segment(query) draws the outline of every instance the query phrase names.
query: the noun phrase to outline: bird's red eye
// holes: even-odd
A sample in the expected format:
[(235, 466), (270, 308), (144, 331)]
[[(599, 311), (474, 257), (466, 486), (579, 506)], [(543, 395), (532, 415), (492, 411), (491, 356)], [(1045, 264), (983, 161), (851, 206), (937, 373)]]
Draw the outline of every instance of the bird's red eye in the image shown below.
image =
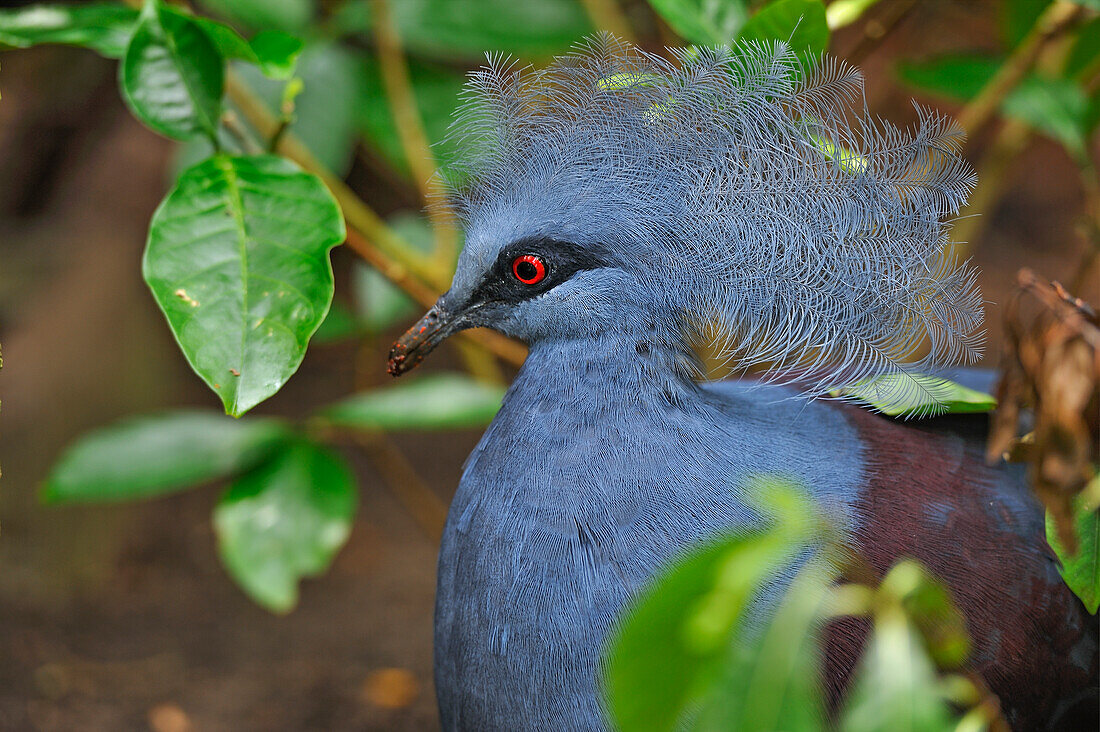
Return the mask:
[(528, 254), (517, 257), (513, 262), (512, 267), (513, 273), (518, 280), (527, 285), (533, 285), (539, 283), (545, 278), (547, 273), (545, 264), (542, 259), (534, 255)]

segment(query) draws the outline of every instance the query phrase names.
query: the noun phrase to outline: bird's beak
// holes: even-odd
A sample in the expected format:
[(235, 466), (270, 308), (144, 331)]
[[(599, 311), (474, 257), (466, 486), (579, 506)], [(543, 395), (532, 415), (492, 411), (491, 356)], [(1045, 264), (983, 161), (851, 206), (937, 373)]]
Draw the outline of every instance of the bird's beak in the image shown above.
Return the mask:
[(442, 297), (423, 317), (400, 337), (396, 341), (389, 352), (388, 373), (395, 377), (399, 376), (416, 367), (443, 340), (457, 330), (457, 321), (442, 305)]

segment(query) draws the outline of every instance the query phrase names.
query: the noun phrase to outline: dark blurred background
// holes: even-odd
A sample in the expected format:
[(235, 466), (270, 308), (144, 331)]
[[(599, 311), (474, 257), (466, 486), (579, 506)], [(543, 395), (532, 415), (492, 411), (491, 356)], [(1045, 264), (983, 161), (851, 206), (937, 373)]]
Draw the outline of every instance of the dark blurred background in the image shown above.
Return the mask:
[[(0, 729), (303, 729), (423, 730), (437, 727), (431, 676), (431, 630), (436, 542), (402, 506), (368, 457), (350, 446), (344, 453), (357, 464), (362, 503), (350, 541), (324, 577), (304, 582), (299, 608), (285, 616), (272, 615), (251, 602), (227, 577), (217, 558), (209, 511), (222, 487), (216, 485), (145, 503), (88, 507), (44, 507), (36, 490), (61, 449), (80, 433), (125, 415), (188, 405), (217, 409), (216, 399), (190, 371), (139, 274), (148, 219), (173, 180), (178, 144), (156, 136), (133, 119), (118, 97), (115, 63), (80, 49), (50, 46), (0, 54), (0, 340), (3, 344), (0, 521)], [(998, 170), (1000, 190), (976, 224), (966, 223), (988, 304), (990, 365), (996, 366), (1002, 342), (999, 308), (1013, 292), (1016, 271), (1023, 266), (1068, 283), (1077, 277), (1087, 246), (1082, 230), (1085, 202), (1077, 167), (1055, 141), (1033, 135)], [(910, 97), (956, 112), (957, 103), (923, 94), (899, 79), (898, 66), (956, 52), (1000, 52), (1004, 45), (1001, 3), (881, 0), (856, 23), (835, 32), (829, 50), (864, 67), (871, 110), (902, 124), (915, 119)], [(313, 405), (386, 381), (384, 352), (405, 321), (381, 336), (313, 346), (298, 374), (257, 412), (300, 417)], [(379, 136), (369, 77), (314, 87), (309, 105), (344, 107), (349, 100), (325, 95), (364, 95), (346, 168), (355, 190), (385, 215), (419, 208), (414, 189), (387, 160), (386, 141)], [(449, 500), (476, 432), (392, 436), (393, 442), (443, 506)], [(613, 3), (644, 45), (655, 49), (675, 37), (643, 1)], [(431, 68), (452, 76), (477, 63), (477, 54), (423, 52)], [(342, 248), (334, 252), (338, 300), (345, 299), (354, 253)], [(980, 162), (1004, 122), (996, 120), (968, 144), (968, 158)], [(608, 3), (564, 2), (581, 21), (576, 38), (596, 26), (587, 17)], [(451, 0), (449, 13), (490, 14), (497, 0)], [(341, 43), (351, 59), (370, 58), (371, 39), (353, 34)], [(575, 39), (554, 37), (526, 55), (535, 63)], [(436, 2), (393, 0), (407, 12), (431, 12)], [(306, 5), (323, 20), (338, 12), (341, 2)], [(447, 349), (426, 368), (439, 370), (457, 361)], [(1097, 277), (1092, 276), (1079, 294), (1097, 302)]]

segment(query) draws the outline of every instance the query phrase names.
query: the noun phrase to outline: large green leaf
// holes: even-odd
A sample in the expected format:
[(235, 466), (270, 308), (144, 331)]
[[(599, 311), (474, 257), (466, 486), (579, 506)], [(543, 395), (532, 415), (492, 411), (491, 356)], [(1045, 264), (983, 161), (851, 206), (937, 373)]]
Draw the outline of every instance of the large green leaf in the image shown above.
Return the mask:
[(432, 374), (409, 382), (363, 392), (324, 408), (318, 414), (333, 424), (344, 427), (375, 430), (426, 430), (482, 427), (490, 422), (499, 409), (504, 392), (503, 387), (483, 383), (466, 376), (455, 374)]
[(806, 53), (812, 56), (819, 56), (828, 44), (830, 33), (826, 18), (825, 8), (821, 0), (777, 0), (764, 7), (750, 18), (741, 29), (740, 39), (765, 42), (778, 41), (789, 42), (792, 50), (799, 54)]
[(313, 0), (199, 0), (200, 5), (213, 13), (249, 29), (259, 31), (272, 29), (295, 33), (305, 30), (314, 16), (315, 10)]
[(1073, 155), (1080, 158), (1087, 156), (1087, 144), (1089, 128), (1089, 97), (1081, 85), (1071, 80), (1029, 78), (1022, 83), (1007, 96), (1002, 105), (1003, 113), (1024, 121), (1061, 144)]
[(734, 40), (748, 18), (747, 3), (742, 0), (649, 0), (651, 7), (683, 38), (692, 43), (703, 45), (729, 44)]
[(872, 380), (852, 384), (831, 392), (833, 396), (842, 396), (864, 403), (885, 414), (893, 416), (922, 416), (955, 413), (979, 413), (992, 411), (996, 406), (996, 399), (991, 395), (971, 389), (943, 378), (921, 375), (899, 375), (882, 376)]
[(145, 5), (120, 67), (120, 83), (124, 99), (135, 115), (153, 130), (172, 138), (186, 139), (201, 133), (213, 136), (219, 124), (224, 76), (224, 60), (216, 45), (196, 21), (182, 14), (162, 9), (157, 1), (152, 0)]
[(121, 58), (124, 54), (138, 18), (138, 11), (117, 3), (91, 3), (84, 5), (45, 4), (13, 9), (0, 10), (0, 47), (23, 48), (39, 44), (65, 44), (89, 48), (109, 58)]
[(288, 612), (297, 603), (299, 578), (323, 573), (349, 535), (357, 502), (355, 484), (350, 469), (342, 458), (312, 443), (297, 442), (236, 481), (225, 494), (214, 511), (214, 525), (223, 562), (236, 581), (254, 600), (275, 612)]
[(900, 608), (894, 607), (876, 615), (874, 630), (855, 677), (850, 695), (841, 714), (839, 729), (843, 732), (950, 732), (955, 726), (951, 711), (942, 693), (934, 667), (926, 652), (921, 639)]
[(187, 170), (153, 216), (144, 261), (143, 273), (191, 366), (221, 398), (228, 413), (238, 416), (276, 392), (301, 364), (310, 337), (323, 320), (333, 296), (333, 276), (327, 252), (346, 237), (343, 220), (336, 202), (320, 180), (279, 156), (231, 157), (218, 155)]
[[(778, 570), (799, 555), (821, 533), (809, 502), (789, 486), (767, 482), (759, 488), (760, 512), (771, 519), (771, 528), (718, 540), (681, 558), (662, 570), (639, 597), (624, 611), (608, 642), (603, 688), (609, 712), (617, 727), (625, 732), (636, 730), (673, 730), (690, 721), (702, 704), (719, 714), (738, 692), (726, 689), (724, 664), (732, 644), (749, 642), (747, 636), (734, 639), (749, 603)], [(776, 648), (774, 658), (783, 663), (801, 655), (788, 647)], [(776, 669), (775, 682), (802, 689), (802, 683)], [(751, 660), (741, 658), (744, 680), (757, 677)], [(779, 714), (785, 719), (800, 713), (792, 709)], [(799, 693), (793, 704), (805, 702)]]
[(273, 420), (233, 420), (221, 415), (201, 412), (173, 412), (165, 414), (128, 419), (85, 435), (69, 446), (53, 467), (43, 489), (43, 499), (53, 502), (119, 501), (166, 494), (229, 475), (252, 466), (271, 452), (287, 435), (287, 427)]
[[(1074, 527), (1078, 545), (1076, 553), (1070, 554), (1060, 541), (1056, 524), (1048, 511), (1046, 521), (1046, 529), (1047, 541), (1058, 556), (1062, 564), (1061, 573), (1066, 583), (1082, 601), (1091, 613), (1095, 614), (1100, 606), (1100, 512), (1099, 507), (1078, 498), (1074, 503)], [(1094, 483), (1100, 483), (1100, 476), (1094, 478)], [(1091, 490), (1097, 493), (1098, 487)]]
[[(390, 4), (390, 10), (404, 47), (413, 54), (449, 61), (476, 63), (483, 62), (485, 51), (497, 51), (528, 58), (543, 58), (562, 52), (594, 30), (582, 4), (574, 0), (539, 0), (535, 2), (517, 2), (513, 0), (478, 0), (474, 2), (457, 2), (453, 0), (401, 0)], [(337, 15), (335, 26), (343, 32), (368, 33), (372, 22), (368, 0), (349, 0)]]

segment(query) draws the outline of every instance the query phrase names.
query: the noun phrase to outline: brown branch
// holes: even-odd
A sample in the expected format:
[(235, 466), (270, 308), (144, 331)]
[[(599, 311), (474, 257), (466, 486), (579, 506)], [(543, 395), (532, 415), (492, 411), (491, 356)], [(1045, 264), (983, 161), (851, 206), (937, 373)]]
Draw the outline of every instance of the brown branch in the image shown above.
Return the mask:
[[(398, 137), (415, 183), (425, 205), (439, 196), (439, 181), (436, 162), (419, 112), (399, 34), (393, 23), (387, 0), (372, 0), (373, 30), (383, 83)], [(440, 215), (433, 218), (432, 224), (435, 243), (434, 258), (449, 262), (454, 258), (457, 248), (457, 230), (452, 216)]]
[(383, 478), (391, 494), (402, 506), (429, 539), (438, 544), (441, 538), (447, 514), (447, 506), (437, 494), (429, 488), (406, 457), (383, 433), (374, 431), (355, 433), (356, 441), (366, 452), (372, 464)]
[(1083, 7), (1068, 0), (1057, 0), (1044, 11), (1028, 34), (985, 86), (963, 109), (956, 120), (972, 137), (994, 116), (1004, 99), (1023, 78), (1045, 48), (1071, 26), (1084, 11)]
[(581, 0), (581, 4), (595, 27), (600, 29), (609, 31), (624, 41), (635, 43), (635, 35), (625, 14), (615, 0)]

